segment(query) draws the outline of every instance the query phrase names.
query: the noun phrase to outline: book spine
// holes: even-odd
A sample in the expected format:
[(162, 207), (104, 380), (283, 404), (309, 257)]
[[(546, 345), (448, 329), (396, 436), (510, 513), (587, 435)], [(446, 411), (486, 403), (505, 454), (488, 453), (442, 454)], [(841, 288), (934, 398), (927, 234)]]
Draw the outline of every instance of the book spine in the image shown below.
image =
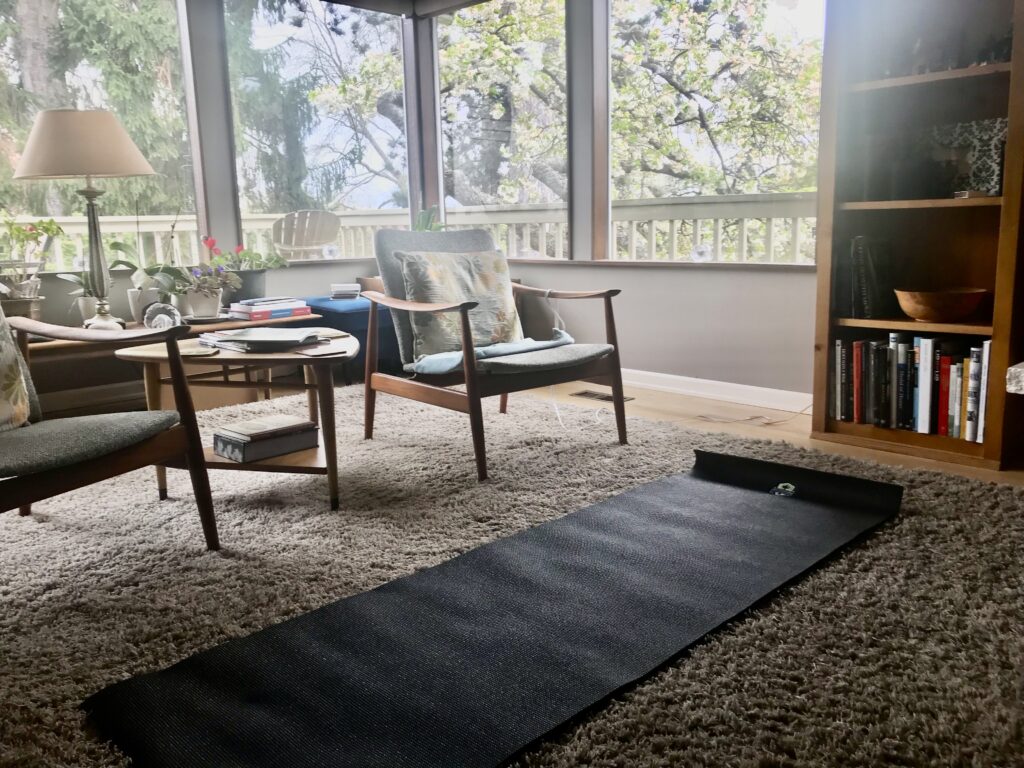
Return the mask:
[(832, 407), (832, 414), (835, 419), (841, 419), (842, 407), (841, 372), (842, 368), (841, 351), (842, 346), (841, 341), (837, 339), (834, 343), (833, 358), (833, 368), (834, 374), (833, 378)]
[(989, 362), (991, 346), (991, 340), (985, 340), (982, 345), (982, 369), (980, 387), (977, 442), (983, 443), (984, 441), (986, 418), (988, 385), (989, 387)]
[(966, 440), (976, 443), (978, 436), (978, 417), (980, 393), (982, 360), (982, 350), (979, 346), (970, 349), (968, 380), (968, 388), (966, 408)]
[(921, 353), (921, 337), (915, 337), (912, 346), (910, 362), (911, 369), (910, 380), (910, 419), (908, 428), (916, 432), (918, 430), (919, 418), (919, 395), (920, 389), (919, 384), (919, 380)]
[(865, 422), (864, 413), (864, 395), (863, 391), (864, 373), (864, 343), (861, 339), (853, 342), (852, 350), (853, 358), (852, 370), (853, 376), (852, 388), (853, 392), (853, 421), (861, 424)]
[(233, 318), (255, 321), (292, 317), (296, 317), (311, 314), (312, 310), (308, 307), (287, 309), (271, 310), (254, 310), (249, 312), (232, 310), (229, 315)]
[(852, 422), (853, 418), (852, 385), (852, 367), (850, 342), (843, 341), (840, 348), (841, 368), (841, 417), (843, 421)]
[(950, 437), (959, 438), (960, 414), (959, 402), (961, 389), (960, 375), (962, 363), (951, 363), (949, 390), (949, 405), (947, 418), (948, 422), (947, 430)]
[(889, 425), (894, 428), (900, 426), (899, 392), (898, 390), (899, 380), (898, 357), (899, 333), (889, 333), (889, 379), (891, 392), (889, 402)]
[(918, 418), (916, 424), (917, 433), (928, 434), (932, 431), (932, 395), (933, 379), (932, 370), (934, 359), (934, 343), (932, 339), (922, 338), (920, 354), (920, 367), (918, 373), (918, 401), (917, 408)]
[(876, 387), (875, 383), (876, 377), (876, 363), (874, 346), (869, 342), (865, 342), (864, 348), (865, 366), (864, 395), (865, 423), (874, 425), (876, 422), (876, 412), (875, 399)]
[(909, 359), (908, 354), (908, 345), (900, 342), (897, 346), (896, 359), (896, 413), (895, 426), (899, 428), (907, 428), (907, 405), (909, 383), (908, 374)]
[(960, 398), (958, 402), (959, 414), (959, 435), (960, 439), (967, 440), (967, 417), (969, 382), (970, 356), (962, 360), (960, 371)]
[(938, 429), (937, 433), (944, 436), (949, 435), (949, 425), (950, 379), (952, 371), (952, 357), (943, 354), (940, 358), (939, 375), (938, 417), (937, 422)]

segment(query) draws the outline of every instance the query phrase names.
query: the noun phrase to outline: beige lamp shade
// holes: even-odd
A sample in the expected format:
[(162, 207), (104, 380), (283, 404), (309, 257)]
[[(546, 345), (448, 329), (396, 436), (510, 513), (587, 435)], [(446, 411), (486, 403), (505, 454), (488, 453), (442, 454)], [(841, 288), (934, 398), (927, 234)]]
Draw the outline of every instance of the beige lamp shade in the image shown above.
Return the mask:
[(116, 177), (150, 175), (155, 173), (113, 113), (105, 110), (87, 110), (55, 109), (42, 111), (37, 114), (23, 153), (14, 172), (15, 179), (52, 179), (78, 177)]

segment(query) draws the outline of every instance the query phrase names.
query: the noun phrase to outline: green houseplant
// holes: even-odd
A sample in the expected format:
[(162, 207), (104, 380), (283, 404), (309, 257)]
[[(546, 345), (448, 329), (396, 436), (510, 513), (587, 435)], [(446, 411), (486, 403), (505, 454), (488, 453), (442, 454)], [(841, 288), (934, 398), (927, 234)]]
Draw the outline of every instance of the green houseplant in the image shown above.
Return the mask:
[(151, 304), (158, 301), (167, 301), (174, 292), (177, 285), (188, 281), (188, 274), (181, 268), (165, 263), (144, 266), (138, 266), (141, 260), (137, 250), (132, 244), (118, 241), (111, 244), (110, 248), (123, 254), (128, 258), (114, 260), (109, 267), (127, 270), (133, 286), (127, 292), (130, 309), (135, 322), (141, 323), (144, 311)]
[(4, 238), (10, 250), (10, 258), (0, 261), (0, 296), (5, 314), (36, 316), (38, 311), (40, 281), (37, 274), (44, 265), (44, 256), (49, 249), (54, 238), (63, 234), (62, 228), (52, 219), (41, 219), (33, 223), (18, 223), (8, 211), (3, 212)]
[(264, 296), (266, 292), (265, 272), (269, 269), (275, 269), (289, 266), (287, 260), (275, 253), (264, 254), (239, 244), (230, 253), (225, 253), (218, 247), (215, 238), (207, 236), (201, 240), (210, 253), (210, 263), (215, 266), (220, 266), (235, 272), (239, 277), (241, 284), (237, 290), (225, 290), (224, 294), (225, 306), (232, 300), (240, 300)]

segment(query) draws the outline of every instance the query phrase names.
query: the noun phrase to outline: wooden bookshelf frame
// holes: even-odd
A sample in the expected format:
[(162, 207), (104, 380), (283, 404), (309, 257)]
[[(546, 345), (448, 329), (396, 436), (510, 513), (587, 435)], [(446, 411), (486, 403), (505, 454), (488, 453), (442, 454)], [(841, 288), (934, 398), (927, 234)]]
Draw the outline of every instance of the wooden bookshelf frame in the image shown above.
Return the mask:
[[(819, 158), (817, 264), (818, 268), (812, 430), (814, 438), (974, 466), (1001, 468), (1017, 464), (1023, 456), (1021, 430), (1012, 427), (1024, 424), (1024, 398), (1006, 395), (1005, 378), (1008, 366), (1024, 358), (1024, 332), (1017, 314), (1024, 291), (1024, 270), (1017, 269), (1022, 247), (1021, 220), (1024, 206), (1024, 0), (1012, 1), (1013, 40), (1011, 61), (917, 75), (879, 79), (857, 78), (855, 73), (864, 71), (857, 57), (864, 55), (856, 30), (864, 28), (858, 15), (879, 7), (859, 0), (833, 0), (828, 7), (825, 36)], [(946, 437), (840, 421), (828, 416), (834, 340), (860, 328), (880, 334), (895, 331), (992, 338), (984, 444)], [(871, 99), (885, 99), (886, 119), (903, 105), (892, 97), (906, 93), (906, 113), (894, 116), (912, 126), (916, 116), (946, 115), (953, 88), (964, 92), (983, 87), (988, 95), (1006, 88), (1009, 125), (1004, 159), (1002, 196), (967, 199), (911, 200), (846, 200), (845, 153), (857, 150), (843, 143), (856, 131), (844, 117), (870, 110)], [(867, 320), (842, 317), (833, 305), (834, 255), (847, 246), (842, 234), (854, 226), (848, 216), (870, 217), (877, 216), (897, 217), (895, 226), (911, 231), (926, 216), (943, 217), (944, 227), (962, 226), (964, 242), (979, 238), (970, 258), (996, 244), (990, 256), (993, 294), (991, 319), (954, 323), (918, 323), (911, 319)], [(978, 221), (957, 223), (981, 208), (995, 209), (988, 215), (997, 232), (978, 233)], [(1010, 4), (1004, 0), (977, 0), (994, 10)], [(930, 267), (942, 269), (941, 255)], [(990, 117), (990, 113), (967, 119)]]

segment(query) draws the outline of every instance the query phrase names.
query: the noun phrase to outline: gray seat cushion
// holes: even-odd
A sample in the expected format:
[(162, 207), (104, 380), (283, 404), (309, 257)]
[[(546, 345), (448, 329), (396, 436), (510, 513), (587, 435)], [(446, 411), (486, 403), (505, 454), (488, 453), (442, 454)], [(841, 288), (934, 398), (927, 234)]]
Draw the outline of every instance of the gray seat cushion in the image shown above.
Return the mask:
[(136, 444), (165, 430), (179, 422), (178, 412), (173, 411), (149, 411), (84, 416), (44, 421), (0, 433), (0, 477), (21, 476), (59, 468), (96, 458)]
[[(387, 296), (407, 300), (401, 260), (393, 256), (396, 251), (412, 251), (454, 253), (462, 253), (495, 250), (495, 245), (490, 233), (484, 230), (471, 230), (436, 232), (428, 232), (397, 230), (379, 230), (375, 236), (375, 251), (378, 266)], [(400, 354), (403, 364), (413, 363), (413, 334), (408, 312), (392, 310), (391, 314), (397, 335)]]
[(478, 370), (493, 374), (513, 374), (548, 371), (580, 365), (607, 356), (615, 349), (609, 344), (570, 344), (557, 347), (518, 354), (483, 359), (478, 362)]

